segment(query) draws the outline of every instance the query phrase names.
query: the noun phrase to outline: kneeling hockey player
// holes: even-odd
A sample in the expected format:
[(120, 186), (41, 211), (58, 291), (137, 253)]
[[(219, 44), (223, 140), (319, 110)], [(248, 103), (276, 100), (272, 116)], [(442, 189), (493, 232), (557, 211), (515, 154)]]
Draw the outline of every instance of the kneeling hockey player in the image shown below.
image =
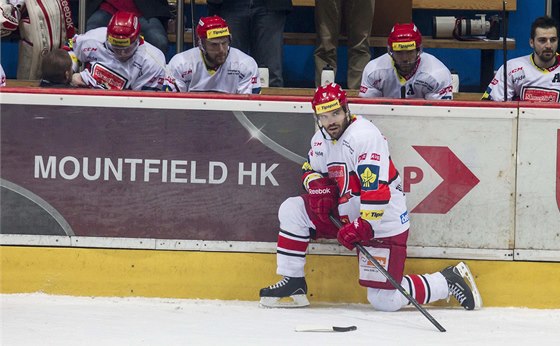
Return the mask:
[[(304, 270), (307, 249), (310, 239), (323, 238), (337, 239), (342, 245), (351, 250), (359, 243), (379, 260), (393, 278), (421, 304), (425, 304), (454, 296), (467, 311), (482, 307), (482, 302), (469, 268), (463, 263), (445, 268), (441, 272), (419, 275), (412, 274), (403, 276), (409, 228), (409, 219), (400, 177), (392, 161), (386, 139), (374, 124), (360, 116), (352, 115), (349, 111), (346, 94), (339, 85), (334, 83), (317, 88), (312, 103), (319, 129), (312, 138), (307, 162), (303, 166), (302, 181), (307, 193), (297, 197), (292, 197), (283, 202), (279, 209), (280, 228), (277, 246), (277, 274), (284, 276), (278, 283), (260, 290), (261, 305), (267, 307), (296, 307), (309, 305)], [(362, 253), (358, 251), (359, 281), (360, 285), (367, 287), (367, 298), (375, 309), (383, 311), (396, 311), (409, 303), (408, 299), (390, 284), (387, 280), (366, 258)], [(336, 217), (345, 224), (340, 230), (330, 220), (330, 214)]]

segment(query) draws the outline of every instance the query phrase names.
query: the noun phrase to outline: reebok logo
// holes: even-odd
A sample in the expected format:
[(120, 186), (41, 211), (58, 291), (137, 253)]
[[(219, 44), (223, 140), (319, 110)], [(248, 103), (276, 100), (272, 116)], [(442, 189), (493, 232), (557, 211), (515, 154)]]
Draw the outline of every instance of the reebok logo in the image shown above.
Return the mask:
[(326, 188), (322, 189), (313, 189), (309, 191), (309, 194), (327, 194), (331, 193), (331, 189), (329, 188)]

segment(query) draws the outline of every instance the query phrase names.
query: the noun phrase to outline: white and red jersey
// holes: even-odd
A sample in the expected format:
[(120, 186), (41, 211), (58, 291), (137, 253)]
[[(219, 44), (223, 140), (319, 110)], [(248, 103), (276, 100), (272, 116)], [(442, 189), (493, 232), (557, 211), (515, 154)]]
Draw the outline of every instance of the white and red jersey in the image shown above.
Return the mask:
[(452, 99), (452, 80), (450, 71), (442, 62), (432, 55), (425, 53), (421, 54), (415, 70), (410, 76), (404, 77), (399, 74), (390, 55), (387, 53), (369, 62), (364, 69), (360, 89), (359, 96), (370, 98), (376, 97), (395, 98), (401, 98), (402, 93), (407, 98), (414, 98), (434, 100), (441, 99)]
[(340, 195), (338, 209), (341, 219), (352, 221), (360, 217), (369, 222), (373, 227), (375, 238), (389, 237), (399, 234), (409, 229), (409, 219), (405, 196), (402, 190), (401, 178), (392, 161), (389, 152), (388, 143), (386, 139), (374, 124), (360, 116), (353, 116), (350, 124), (338, 140), (331, 140), (327, 133), (323, 134), (321, 130), (316, 132), (311, 141), (311, 148), (308, 155), (308, 160), (303, 167), (304, 171), (303, 182), (306, 190), (310, 181), (320, 176), (327, 176), (336, 181), (339, 188)]
[(2, 66), (1, 67), (1, 63), (0, 66), (0, 87), (6, 86), (6, 76)]
[(261, 87), (257, 63), (252, 57), (235, 48), (230, 47), (226, 60), (218, 69), (209, 71), (204, 61), (203, 54), (200, 48), (196, 47), (175, 55), (170, 61), (167, 67), (168, 78), (166, 78), (166, 87), (172, 91), (189, 92), (198, 91), (230, 93), (235, 94), (259, 94)]
[(165, 55), (157, 48), (140, 38), (141, 42), (133, 56), (128, 60), (124, 62), (119, 61), (107, 46), (106, 41), (107, 28), (101, 27), (76, 36), (71, 41), (70, 46), (78, 60), (86, 64), (86, 69), (81, 72), (82, 79), (89, 87), (116, 90), (162, 90), (165, 74)]
[[(543, 69), (535, 65), (532, 54), (512, 59), (507, 62), (507, 100), (516, 100), (546, 102), (560, 102), (560, 59), (558, 55), (556, 57), (557, 61), (555, 65), (547, 69)], [(504, 66), (501, 66), (481, 98), (486, 100), (504, 101)]]

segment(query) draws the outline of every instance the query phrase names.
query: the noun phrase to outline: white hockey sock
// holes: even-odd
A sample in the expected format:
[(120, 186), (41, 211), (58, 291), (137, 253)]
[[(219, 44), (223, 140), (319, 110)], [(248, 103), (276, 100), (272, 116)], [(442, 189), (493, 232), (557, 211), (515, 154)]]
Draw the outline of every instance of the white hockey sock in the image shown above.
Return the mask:
[(304, 268), (306, 260), (306, 253), (310, 238), (309, 236), (302, 236), (282, 230), (280, 230), (278, 238), (277, 249), (277, 273), (280, 275), (294, 277), (304, 277)]
[(440, 272), (435, 272), (437, 273), (419, 275), (413, 274), (404, 276), (401, 285), (416, 299), (419, 304), (425, 304), (449, 297), (448, 296), (448, 290), (447, 281)]

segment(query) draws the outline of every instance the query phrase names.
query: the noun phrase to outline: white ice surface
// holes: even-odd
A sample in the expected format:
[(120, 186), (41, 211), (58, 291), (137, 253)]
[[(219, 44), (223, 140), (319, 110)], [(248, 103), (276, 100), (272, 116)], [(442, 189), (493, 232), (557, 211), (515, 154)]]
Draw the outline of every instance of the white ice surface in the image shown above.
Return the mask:
[[(467, 345), (558, 345), (560, 338), (560, 310), (545, 310), (514, 308), (484, 308), (478, 311), (465, 311), (460, 308), (429, 308), (429, 313), (448, 331), (442, 334), (419, 312), (413, 308), (391, 313), (376, 312), (369, 305), (353, 304), (313, 304), (309, 307), (297, 309), (260, 309), (257, 302), (136, 298), (103, 298), (54, 296), (42, 294), (2, 294), (0, 298), (1, 335), (0, 340), (2, 346), (23, 345), (259, 345), (376, 345), (382, 346), (399, 345), (450, 345), (454, 346)], [(296, 325), (357, 326), (357, 330), (345, 333), (327, 332), (294, 332)]]

